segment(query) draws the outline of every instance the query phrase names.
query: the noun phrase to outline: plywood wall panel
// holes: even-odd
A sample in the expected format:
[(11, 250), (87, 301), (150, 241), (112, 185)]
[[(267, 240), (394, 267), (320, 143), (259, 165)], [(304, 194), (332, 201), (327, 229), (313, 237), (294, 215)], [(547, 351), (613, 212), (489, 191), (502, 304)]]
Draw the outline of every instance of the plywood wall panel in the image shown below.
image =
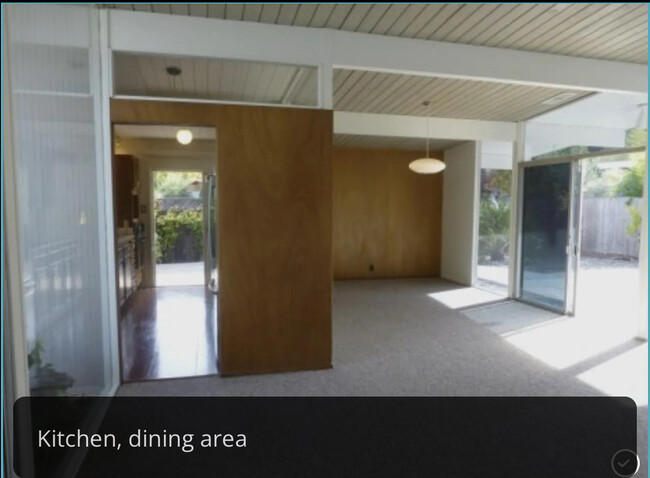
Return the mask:
[(332, 335), (331, 326), (332, 252), (332, 111), (244, 106), (190, 104), (171, 102), (114, 100), (110, 103), (113, 123), (180, 124), (215, 127), (217, 131), (217, 192), (219, 284), (218, 313), (220, 374), (230, 375), (327, 368), (331, 366)]
[(205, 126), (213, 128), (216, 124), (216, 116), (218, 105), (195, 103), (172, 102), (140, 100), (115, 100), (111, 101), (111, 120), (113, 124), (171, 125)]
[(264, 372), (321, 368), (331, 366), (331, 262), (332, 192), (331, 174), (332, 114), (324, 111), (259, 108), (224, 107), (218, 113), (218, 137), (219, 159), (217, 171), (219, 207), (218, 225), (221, 317), (219, 335), (224, 352), (221, 357), (221, 368), (224, 373)]
[(409, 162), (420, 156), (417, 152), (383, 149), (363, 149), (335, 148), (333, 155), (334, 172), (333, 181), (334, 227), (333, 257), (334, 279), (418, 277), (438, 276), (440, 272), (441, 205), (442, 201), (442, 174), (432, 175), (418, 175), (408, 169)]
[(134, 157), (130, 155), (117, 154), (113, 156), (113, 193), (114, 215), (114, 224), (116, 228), (123, 227), (126, 221), (130, 225), (137, 212), (133, 210), (133, 196), (132, 192), (134, 187)]

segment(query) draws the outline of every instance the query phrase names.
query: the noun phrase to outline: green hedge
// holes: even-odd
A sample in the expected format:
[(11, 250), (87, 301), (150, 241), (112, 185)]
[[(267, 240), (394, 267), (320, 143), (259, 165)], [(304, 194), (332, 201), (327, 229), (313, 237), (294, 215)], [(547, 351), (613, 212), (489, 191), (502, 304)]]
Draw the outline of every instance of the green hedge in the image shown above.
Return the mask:
[(509, 200), (502, 199), (496, 199), (488, 194), (483, 194), (480, 201), (479, 222), (479, 265), (488, 264), (494, 261), (499, 262), (504, 261), (507, 255), (508, 247), (508, 236), (510, 220), (510, 205)]
[(158, 211), (156, 215), (155, 227), (156, 239), (156, 259), (157, 263), (161, 263), (163, 259), (170, 256), (173, 253), (178, 237), (185, 233), (189, 233), (196, 239), (197, 247), (200, 248), (199, 253), (202, 253), (202, 239), (203, 235), (202, 210), (185, 210), (171, 209), (166, 212)]

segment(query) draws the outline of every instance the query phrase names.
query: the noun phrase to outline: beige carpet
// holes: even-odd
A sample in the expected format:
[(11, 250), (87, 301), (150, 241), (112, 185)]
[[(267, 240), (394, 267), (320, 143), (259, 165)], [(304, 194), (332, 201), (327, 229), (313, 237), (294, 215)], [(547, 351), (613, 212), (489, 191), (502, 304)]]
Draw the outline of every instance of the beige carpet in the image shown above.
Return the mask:
[[(554, 315), (519, 303), (507, 302), (489, 302), (500, 298), (465, 289), (445, 281), (434, 279), (346, 281), (334, 283), (334, 323), (333, 368), (329, 370), (228, 378), (207, 377), (126, 384), (117, 393), (124, 396), (148, 395), (233, 396), (269, 395), (274, 396), (362, 396), (366, 395), (447, 396), (597, 396), (605, 394), (579, 379), (576, 372), (584, 370), (579, 365), (562, 370), (552, 367), (512, 344), (502, 336), (527, 327), (539, 327), (558, 318)], [(639, 450), (647, 450), (647, 406), (640, 409), (639, 426)], [(604, 359), (611, 358), (613, 351), (605, 351)], [(589, 347), (589, 343), (576, 343), (575, 347)], [(647, 377), (630, 377), (630, 380), (647, 380)], [(598, 357), (589, 357), (592, 364)]]

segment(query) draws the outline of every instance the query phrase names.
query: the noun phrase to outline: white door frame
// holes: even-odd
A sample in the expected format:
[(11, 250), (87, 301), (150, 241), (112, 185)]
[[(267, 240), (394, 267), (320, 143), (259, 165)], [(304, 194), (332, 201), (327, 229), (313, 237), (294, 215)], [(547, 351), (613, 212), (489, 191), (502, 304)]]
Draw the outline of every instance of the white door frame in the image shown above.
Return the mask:
[[(215, 246), (215, 255), (214, 260), (217, 261), (216, 252), (218, 246), (216, 242), (216, 235), (212, 238), (210, 227), (210, 219), (211, 213), (209, 200), (211, 196), (211, 192), (205, 188), (210, 188), (210, 178), (213, 178), (215, 191), (215, 195), (213, 197), (213, 201), (216, 201), (216, 174), (207, 174), (203, 173), (203, 180), (204, 180), (202, 193), (203, 197), (203, 223), (204, 229), (203, 240), (205, 284), (209, 286), (211, 279), (212, 272), (211, 255), (211, 246), (210, 241), (214, 242)], [(212, 221), (216, 224), (216, 217), (212, 217)], [(215, 212), (216, 210), (216, 203), (215, 205)]]
[(4, 317), (2, 327), (7, 329), (7, 333), (11, 338), (11, 362), (12, 370), (4, 372), (13, 377), (13, 398), (16, 399), (30, 394), (28, 375), (28, 365), (27, 361), (28, 353), (25, 336), (24, 319), (22, 303), (22, 276), (19, 250), (19, 225), (16, 183), (16, 171), (15, 158), (13, 154), (13, 132), (11, 98), (11, 85), (9, 73), (8, 23), (7, 4), (2, 4), (4, 22), (2, 38), (3, 62), (2, 68), (3, 82), (5, 86), (2, 91), (3, 105), (3, 200), (3, 226), (4, 234), (3, 241), (5, 245), (3, 249), (3, 293), (7, 293), (7, 306), (11, 304), (7, 311), (10, 315)]

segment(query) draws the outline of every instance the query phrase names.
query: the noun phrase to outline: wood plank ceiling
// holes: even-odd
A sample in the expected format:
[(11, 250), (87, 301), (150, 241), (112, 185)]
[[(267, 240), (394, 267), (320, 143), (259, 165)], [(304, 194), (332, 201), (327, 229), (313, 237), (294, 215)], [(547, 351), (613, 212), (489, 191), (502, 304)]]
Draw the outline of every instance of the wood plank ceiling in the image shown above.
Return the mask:
[[(468, 44), (646, 64), (648, 55), (647, 4), (114, 4), (103, 7), (242, 21), (336, 29), (358, 32)], [(405, 75), (400, 74), (336, 69), (334, 73), (334, 110), (345, 111), (503, 121), (525, 120), (590, 94), (589, 92), (481, 81)], [(316, 105), (317, 77), (315, 70), (295, 66), (228, 60), (117, 54), (115, 58), (115, 92), (124, 95), (192, 98), (281, 104)], [(422, 140), (410, 138), (384, 138), (337, 134), (334, 145), (344, 147), (373, 147), (417, 150), (423, 147)], [(180, 76), (172, 78), (164, 70), (169, 65), (179, 65), (183, 70)], [(432, 144), (432, 148), (444, 149), (454, 144)], [(424, 109), (421, 102), (429, 100), (431, 105)], [(561, 100), (548, 102), (560, 94)]]
[[(336, 70), (334, 77), (334, 110), (386, 114), (506, 121), (518, 121), (527, 119), (590, 94), (590, 92), (482, 81), (453, 79), (351, 70)], [(430, 101), (428, 108), (421, 105), (424, 101)], [(550, 100), (564, 94), (558, 101)]]
[[(199, 58), (116, 53), (114, 57), (114, 87), (117, 94), (131, 96), (175, 97), (214, 100), (313, 106), (317, 105), (317, 76), (315, 68), (257, 62)], [(182, 72), (177, 76), (170, 76), (165, 69), (171, 66), (177, 66)]]
[(648, 56), (648, 4), (624, 4), (620, 3), (578, 4), (478, 4), (103, 4), (110, 8), (115, 8), (253, 22), (335, 29), (358, 32), (468, 44), (646, 64)]
[[(334, 70), (334, 110), (341, 111), (507, 121), (517, 121), (526, 119), (589, 94), (588, 92), (470, 80), (463, 80), (350, 70)], [(118, 95), (186, 98), (311, 106), (316, 105), (317, 81), (315, 69), (257, 62), (116, 53), (114, 62), (115, 90)], [(170, 76), (165, 69), (172, 65), (181, 67), (182, 73), (177, 76)], [(568, 94), (565, 100), (550, 104), (543, 103), (560, 94)], [(424, 109), (421, 104), (427, 99), (432, 104)]]

